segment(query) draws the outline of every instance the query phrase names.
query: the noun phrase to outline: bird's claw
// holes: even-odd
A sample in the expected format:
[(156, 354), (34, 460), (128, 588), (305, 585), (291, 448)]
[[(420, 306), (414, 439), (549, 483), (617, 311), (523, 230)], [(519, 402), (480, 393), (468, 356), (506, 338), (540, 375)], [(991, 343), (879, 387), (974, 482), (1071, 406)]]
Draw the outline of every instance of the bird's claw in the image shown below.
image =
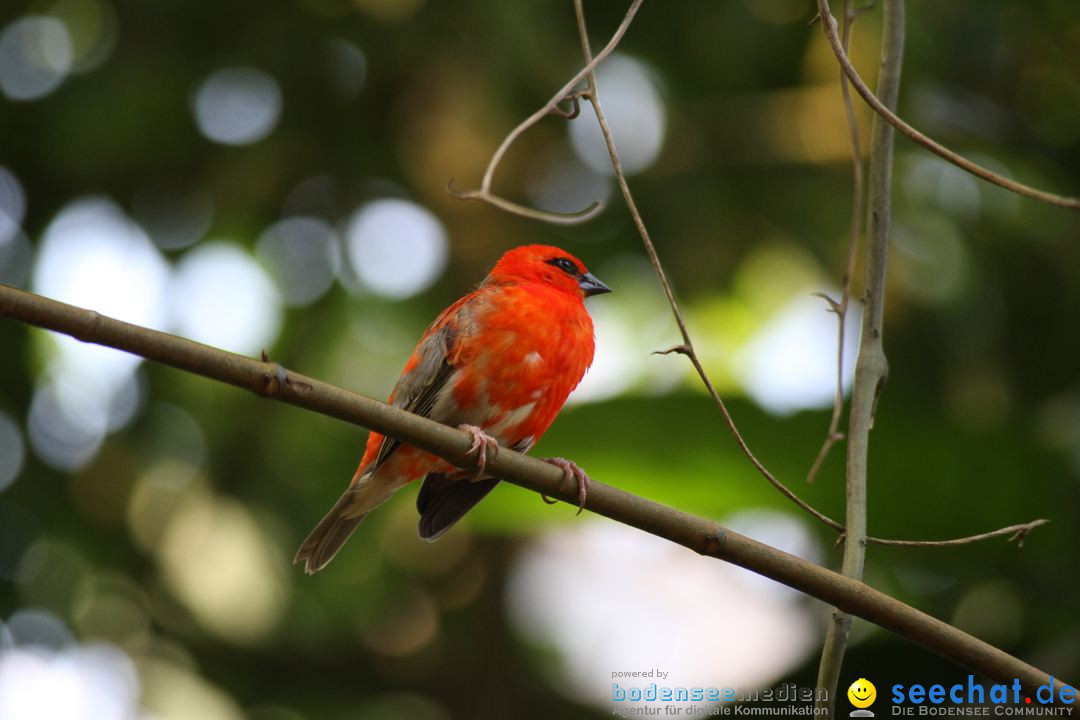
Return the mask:
[[(590, 478), (577, 464), (572, 461), (562, 458), (556, 457), (554, 458), (542, 458), (544, 462), (551, 464), (563, 470), (565, 476), (568, 481), (576, 481), (578, 488), (578, 516), (584, 509), (590, 482)], [(554, 501), (541, 494), (542, 499), (549, 504), (554, 504)]]
[(466, 455), (477, 454), (477, 467), (475, 473), (471, 478), (474, 483), (484, 478), (486, 465), (489, 459), (494, 459), (497, 455), (499, 446), (497, 440), (484, 432), (482, 428), (474, 425), (464, 424), (458, 426), (458, 429), (468, 432), (472, 437), (472, 443)]

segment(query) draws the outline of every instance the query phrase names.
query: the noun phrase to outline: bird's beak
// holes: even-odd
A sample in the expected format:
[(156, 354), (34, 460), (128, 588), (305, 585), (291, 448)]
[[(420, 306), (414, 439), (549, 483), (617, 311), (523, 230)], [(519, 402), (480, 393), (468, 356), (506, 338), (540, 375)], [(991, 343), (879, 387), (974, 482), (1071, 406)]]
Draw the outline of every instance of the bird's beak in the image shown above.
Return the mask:
[(579, 286), (587, 297), (600, 294), (612, 292), (610, 288), (592, 274), (586, 273), (581, 276)]

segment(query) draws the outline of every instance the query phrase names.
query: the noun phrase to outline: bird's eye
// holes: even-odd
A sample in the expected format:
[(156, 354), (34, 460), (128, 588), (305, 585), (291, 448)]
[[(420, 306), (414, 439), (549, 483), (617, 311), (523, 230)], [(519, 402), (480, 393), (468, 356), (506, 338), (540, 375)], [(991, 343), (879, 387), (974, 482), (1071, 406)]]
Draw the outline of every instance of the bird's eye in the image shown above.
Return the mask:
[(580, 271), (576, 264), (570, 259), (563, 257), (559, 257), (547, 261), (547, 263), (557, 267), (571, 276), (576, 277), (580, 274)]

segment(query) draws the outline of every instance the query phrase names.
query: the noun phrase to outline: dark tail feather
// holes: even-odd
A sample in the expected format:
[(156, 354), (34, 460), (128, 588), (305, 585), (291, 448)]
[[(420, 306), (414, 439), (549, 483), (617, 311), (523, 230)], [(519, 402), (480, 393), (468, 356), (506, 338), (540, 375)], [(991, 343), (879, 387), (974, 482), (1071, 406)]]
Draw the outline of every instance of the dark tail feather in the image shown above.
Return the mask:
[(367, 512), (355, 517), (346, 517), (345, 513), (355, 501), (351, 486), (311, 532), (298, 551), (294, 559), (294, 564), (305, 561), (305, 573), (312, 574), (320, 570), (328, 564), (360, 523), (365, 519)]
[(500, 481), (495, 478), (487, 478), (479, 481), (459, 480), (450, 479), (445, 474), (430, 474), (425, 479), (417, 498), (417, 508), (420, 514), (419, 527), (419, 536), (429, 541), (436, 540), (488, 494)]

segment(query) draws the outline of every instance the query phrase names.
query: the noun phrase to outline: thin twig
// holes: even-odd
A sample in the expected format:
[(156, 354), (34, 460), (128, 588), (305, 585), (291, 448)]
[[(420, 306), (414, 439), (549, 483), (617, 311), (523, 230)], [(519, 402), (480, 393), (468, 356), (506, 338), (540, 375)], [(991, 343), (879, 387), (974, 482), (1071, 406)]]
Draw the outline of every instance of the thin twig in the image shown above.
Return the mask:
[[(1021, 547), (1029, 534), (1036, 528), (1049, 523), (1049, 519), (1041, 518), (1022, 524), (1005, 527), (992, 531), (958, 538), (943, 540), (916, 541), (910, 540), (883, 540), (870, 537), (866, 538), (867, 542), (884, 546), (907, 547), (943, 547), (968, 544), (1004, 536), (1008, 536), (1008, 542), (1016, 542)], [(838, 541), (843, 541), (844, 535)]]
[(567, 100), (571, 105), (569, 110), (564, 110), (556, 105), (551, 114), (555, 114), (565, 119), (570, 120), (576, 119), (580, 114), (580, 104), (581, 92), (574, 92)]
[(546, 211), (525, 206), (480, 189), (464, 191), (458, 190), (454, 187), (453, 179), (449, 179), (447, 186), (447, 192), (459, 199), (469, 199), (482, 201), (507, 212), (529, 219), (539, 220), (553, 224), (574, 224), (586, 221), (598, 215), (603, 209), (602, 203), (595, 201), (581, 211), (567, 212)]
[[(877, 403), (888, 373), (888, 366), (883, 345), (883, 324), (887, 258), (891, 212), (894, 129), (876, 116), (872, 128), (868, 184), (869, 228), (865, 275), (866, 292), (859, 351), (856, 363), (848, 427), (846, 467), (846, 534), (841, 572), (852, 579), (862, 580), (867, 540), (867, 489), (869, 438)], [(884, 21), (878, 93), (887, 107), (895, 107), (898, 100), (904, 41), (904, 0), (883, 0)], [(825, 699), (816, 703), (817, 708), (825, 707), (829, 717), (834, 717), (836, 690), (852, 622), (848, 615), (837, 608), (827, 629), (816, 686), (825, 690)]]
[(576, 105), (580, 93), (574, 92), (577, 85), (588, 76), (594, 76), (595, 68), (616, 48), (632, 22), (644, 0), (633, 0), (622, 21), (606, 45), (594, 58), (590, 57), (583, 68), (557, 91), (548, 102), (523, 121), (508, 134), (492, 156), (483, 176), (479, 189), (466, 191), (454, 191), (451, 184), (448, 188), (456, 197), (484, 201), (508, 212), (527, 218), (562, 224), (579, 223), (592, 218), (602, 210), (602, 203), (594, 202), (584, 209), (573, 213), (559, 213), (529, 208), (496, 195), (491, 189), (495, 171), (511, 145), (526, 131), (548, 115), (554, 114), (566, 117), (568, 113), (560, 108), (560, 102), (569, 101)]
[[(852, 150), (853, 198), (847, 259), (845, 267), (841, 297), (838, 302), (825, 297), (837, 318), (837, 359), (836, 382), (833, 411), (824, 442), (807, 476), (807, 482), (812, 483), (823, 465), (833, 445), (845, 437), (839, 430), (844, 405), (843, 382), (843, 362), (847, 314), (850, 299), (859, 239), (861, 234), (863, 190), (862, 150), (857, 119), (854, 110), (847, 78), (841, 70), (840, 81), (843, 102), (848, 123)], [(843, 47), (848, 51), (853, 24), (861, 11), (855, 9), (853, 0), (844, 0)]]
[[(588, 510), (706, 555), (743, 567), (854, 614), (906, 638), (975, 673), (1000, 683), (1011, 683), (1016, 677), (1027, 694), (1034, 694), (1040, 685), (1053, 684), (1055, 700), (1066, 683), (972, 636), (864, 584), (754, 540), (709, 520), (684, 513), (593, 479), (585, 505)], [(0, 284), (0, 314), (100, 345), (116, 348), (178, 369), (252, 391), (258, 395), (370, 429), (436, 455), (461, 468), (475, 468), (475, 457), (468, 454), (472, 441), (469, 434), (323, 382), (288, 371), (277, 364), (262, 362), (158, 331), (128, 323)], [(487, 465), (492, 475), (533, 492), (558, 498), (577, 508), (578, 489), (559, 468), (504, 447)]]
[(1064, 196), (1040, 190), (1005, 177), (971, 161), (927, 136), (902, 119), (867, 86), (858, 73), (845, 50), (837, 31), (837, 23), (828, 6), (828, 0), (817, 0), (822, 29), (841, 67), (858, 93), (877, 114), (911, 140), (960, 168), (987, 181), (1018, 194), (1060, 207), (1071, 209), (1080, 209), (1080, 198)]

